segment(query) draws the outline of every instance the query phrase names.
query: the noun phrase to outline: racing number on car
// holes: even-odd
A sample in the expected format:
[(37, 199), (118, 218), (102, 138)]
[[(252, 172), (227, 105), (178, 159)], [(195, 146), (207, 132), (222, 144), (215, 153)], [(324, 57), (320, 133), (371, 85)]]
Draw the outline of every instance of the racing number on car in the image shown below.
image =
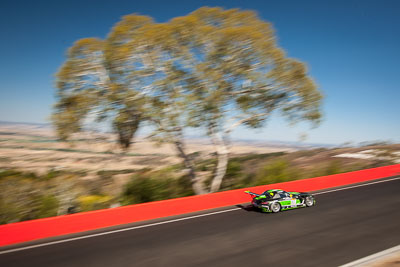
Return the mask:
[(291, 202), (291, 207), (297, 207), (297, 200), (298, 199), (292, 198), (290, 202)]

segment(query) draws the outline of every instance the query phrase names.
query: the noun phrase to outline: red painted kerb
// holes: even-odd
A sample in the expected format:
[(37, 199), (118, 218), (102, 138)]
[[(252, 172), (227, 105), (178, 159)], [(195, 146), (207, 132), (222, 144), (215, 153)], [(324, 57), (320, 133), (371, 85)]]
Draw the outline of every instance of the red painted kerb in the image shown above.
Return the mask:
[(313, 191), (368, 181), (396, 175), (400, 175), (400, 164), (352, 172), (281, 183), (240, 189), (209, 194), (152, 202), (115, 208), (74, 214), (22, 222), (0, 225), (0, 246), (2, 246), (56, 236), (82, 232), (102, 228), (130, 223), (176, 215), (233, 205), (249, 202), (250, 197), (242, 191), (249, 190), (256, 192), (261, 192), (267, 189), (278, 188), (289, 191)]

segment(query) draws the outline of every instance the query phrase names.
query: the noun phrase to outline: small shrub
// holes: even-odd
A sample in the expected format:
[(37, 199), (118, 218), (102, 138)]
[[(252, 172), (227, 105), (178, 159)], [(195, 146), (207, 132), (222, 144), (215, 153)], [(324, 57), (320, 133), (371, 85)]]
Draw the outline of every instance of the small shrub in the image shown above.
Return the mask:
[(343, 171), (341, 167), (340, 161), (336, 160), (332, 160), (327, 166), (325, 170), (324, 175), (330, 175), (342, 173)]
[(290, 178), (290, 173), (288, 169), (288, 162), (285, 160), (276, 160), (271, 163), (263, 167), (256, 175), (256, 185), (260, 185), (267, 184), (277, 183), (289, 180)]
[(0, 198), (0, 224), (4, 224), (18, 221), (19, 215), (19, 211), (15, 205), (11, 205), (5, 201), (1, 196)]
[(87, 196), (82, 196), (78, 198), (79, 205), (81, 211), (88, 211), (102, 209), (108, 208), (111, 203), (112, 198), (111, 196), (97, 195), (85, 195)]
[(126, 186), (121, 198), (122, 204), (126, 205), (167, 199), (192, 195), (193, 193), (189, 179), (184, 176), (178, 178), (174, 177), (166, 169), (155, 172), (147, 172), (134, 175), (131, 180)]
[(4, 169), (0, 169), (0, 179), (5, 178), (7, 178), (11, 176), (17, 176), (21, 174), (22, 173), (14, 170)]
[(42, 177), (45, 180), (50, 180), (58, 176), (63, 172), (55, 170), (49, 170), (51, 171), (47, 172), (47, 174)]
[(243, 162), (243, 161), (256, 160), (262, 160), (271, 158), (275, 157), (279, 157), (287, 154), (287, 152), (274, 152), (272, 153), (252, 154), (246, 155), (247, 156), (235, 157), (231, 159), (234, 160), (239, 160)]
[(58, 200), (53, 196), (49, 195), (46, 195), (41, 197), (39, 209), (38, 208), (37, 218), (43, 218), (55, 216), (57, 215), (59, 204)]

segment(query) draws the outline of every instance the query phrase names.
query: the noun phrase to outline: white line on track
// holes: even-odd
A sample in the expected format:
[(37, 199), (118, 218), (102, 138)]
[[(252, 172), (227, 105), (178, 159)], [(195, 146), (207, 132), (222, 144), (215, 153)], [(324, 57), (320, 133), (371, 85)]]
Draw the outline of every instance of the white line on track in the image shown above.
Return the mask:
[(369, 185), (381, 183), (395, 180), (399, 180), (400, 178), (400, 177), (396, 177), (394, 178), (388, 179), (380, 181), (372, 182), (358, 185), (335, 189), (321, 192), (313, 193), (313, 195), (316, 195), (328, 193), (339, 191), (350, 189), (354, 188), (361, 187)]
[[(99, 233), (82, 236), (55, 241), (34, 245), (18, 248), (0, 251), (0, 255), (3, 254), (15, 252), (24, 250), (46, 246), (62, 243), (84, 239), (116, 233), (154, 226), (170, 223), (202, 217), (224, 213), (239, 210), (242, 208), (232, 208), (230, 209), (203, 214), (191, 216), (159, 222), (143, 225), (131, 227), (115, 230)], [(315, 193), (313, 195), (325, 194), (328, 193), (350, 189), (379, 183), (387, 182), (400, 179), (400, 177), (396, 177), (390, 179), (368, 183), (331, 190)]]
[(390, 257), (396, 253), (400, 252), (400, 245), (388, 249), (371, 255), (343, 265), (340, 267), (357, 267), (366, 266), (372, 264), (377, 261), (383, 260)]
[(18, 248), (2, 251), (0, 251), (0, 255), (3, 254), (19, 251), (34, 248), (62, 243), (72, 241), (83, 239), (100, 236), (116, 233), (126, 231), (155, 226), (170, 223), (186, 220), (202, 217), (233, 211), (242, 209), (240, 208), (233, 208), (225, 210), (219, 211), (203, 214), (197, 215), (165, 221), (159, 222), (143, 225), (131, 227), (115, 230), (99, 233), (82, 236), (73, 238), (66, 239), (45, 243), (34, 245)]

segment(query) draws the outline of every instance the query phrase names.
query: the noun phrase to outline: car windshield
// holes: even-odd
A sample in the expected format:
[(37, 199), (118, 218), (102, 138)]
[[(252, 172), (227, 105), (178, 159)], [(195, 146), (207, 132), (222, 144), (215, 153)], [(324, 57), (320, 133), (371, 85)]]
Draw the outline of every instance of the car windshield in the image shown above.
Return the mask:
[(284, 193), (282, 191), (281, 194), (278, 192), (270, 192), (266, 191), (262, 194), (266, 196), (266, 199), (278, 199), (284, 197)]
[(272, 196), (270, 193), (271, 192), (266, 191), (261, 195), (265, 195), (266, 197), (266, 199), (271, 199), (274, 195), (275, 194), (274, 192)]

